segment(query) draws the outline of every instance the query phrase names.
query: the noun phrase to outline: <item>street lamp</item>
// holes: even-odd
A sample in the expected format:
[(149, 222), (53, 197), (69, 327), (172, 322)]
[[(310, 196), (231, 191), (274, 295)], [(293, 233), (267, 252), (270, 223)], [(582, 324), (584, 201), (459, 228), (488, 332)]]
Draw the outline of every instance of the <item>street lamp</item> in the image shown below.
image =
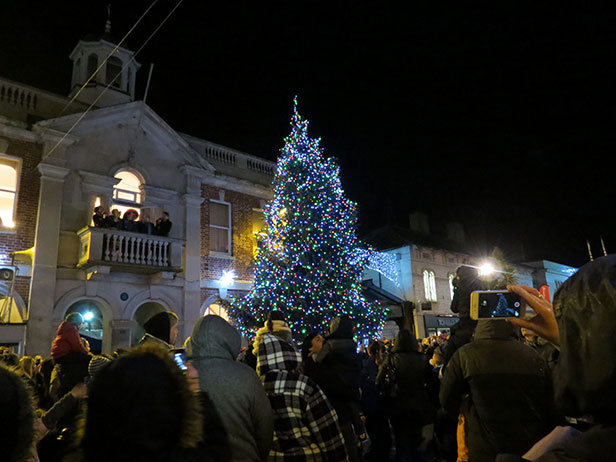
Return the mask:
[(233, 285), (236, 275), (232, 269), (227, 271), (223, 271), (223, 273), (219, 280), (219, 295), (221, 299), (225, 299), (227, 295), (227, 289)]
[(497, 270), (492, 263), (488, 262), (483, 262), (478, 268), (478, 270), (479, 276), (486, 277), (491, 275), (496, 272), (497, 272)]

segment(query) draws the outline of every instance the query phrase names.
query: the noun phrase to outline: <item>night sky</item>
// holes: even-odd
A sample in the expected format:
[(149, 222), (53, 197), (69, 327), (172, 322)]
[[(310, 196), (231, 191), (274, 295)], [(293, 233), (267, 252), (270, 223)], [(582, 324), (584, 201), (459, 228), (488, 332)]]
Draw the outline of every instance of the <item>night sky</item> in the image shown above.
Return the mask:
[[(393, 1), (215, 2), (186, 0), (137, 57), (143, 68), (138, 75), (137, 93), (141, 100), (150, 62), (155, 65), (147, 103), (175, 129), (274, 161), (288, 131), (293, 95), (299, 94), (300, 112), (311, 121), (311, 135), (322, 137), (326, 153), (339, 159), (345, 192), (358, 203), (361, 234), (387, 224), (407, 226), (410, 211), (427, 212), (434, 230), (449, 221), (464, 222), (473, 252), (487, 252), (496, 244), (513, 260), (549, 259), (576, 266), (587, 262), (586, 239), (590, 239), (596, 257), (601, 253), (599, 236), (603, 236), (608, 251), (616, 252), (616, 222), (614, 210), (615, 95), (613, 18), (605, 11), (566, 7), (560, 2), (513, 1), (483, 2)], [(107, 1), (49, 1), (3, 0), (0, 5), (0, 72), (2, 76), (62, 94), (69, 92), (71, 65), (68, 56), (80, 37), (104, 29)], [(112, 33), (122, 36), (152, 2), (148, 1), (112, 1)], [(128, 39), (129, 47), (135, 51), (175, 5), (176, 0), (160, 0)]]

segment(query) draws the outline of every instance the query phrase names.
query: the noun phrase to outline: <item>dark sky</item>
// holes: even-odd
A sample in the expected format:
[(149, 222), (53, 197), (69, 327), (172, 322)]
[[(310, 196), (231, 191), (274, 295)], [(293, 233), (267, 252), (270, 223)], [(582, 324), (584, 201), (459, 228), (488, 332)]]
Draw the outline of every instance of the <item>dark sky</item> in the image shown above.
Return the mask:
[[(586, 6), (567, 9), (559, 2), (515, 1), (480, 2), (394, 1), (214, 2), (186, 0), (136, 59), (142, 64), (137, 91), (141, 98), (150, 62), (156, 63), (147, 103), (177, 130), (274, 160), (287, 132), (293, 94), (299, 94), (301, 112), (311, 121), (311, 134), (322, 137), (326, 152), (340, 161), (344, 189), (358, 204), (361, 233), (389, 223), (406, 226), (408, 213), (417, 209), (428, 213), (434, 226), (453, 220), (465, 223), (472, 245), (486, 251), (497, 244), (513, 259), (549, 259), (577, 266), (587, 261), (586, 239), (590, 239), (596, 255), (600, 253), (599, 236), (603, 236), (609, 252), (616, 250), (616, 222), (614, 210), (615, 98), (614, 51), (616, 29), (608, 12)], [(69, 91), (71, 67), (68, 55), (76, 43), (88, 33), (103, 31), (107, 1), (51, 1), (3, 0), (0, 5), (0, 75), (65, 94)], [(123, 35), (151, 1), (111, 1), (113, 33)], [(127, 41), (135, 51), (177, 2), (173, 0), (160, 0)]]

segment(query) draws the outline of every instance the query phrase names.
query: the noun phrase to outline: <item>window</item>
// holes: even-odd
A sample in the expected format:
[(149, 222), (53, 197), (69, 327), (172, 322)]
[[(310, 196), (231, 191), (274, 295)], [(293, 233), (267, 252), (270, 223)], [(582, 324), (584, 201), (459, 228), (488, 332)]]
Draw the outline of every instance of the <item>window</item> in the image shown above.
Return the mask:
[(211, 200), (210, 203), (209, 217), (210, 221), (210, 251), (213, 252), (229, 254), (231, 253), (231, 215), (230, 204), (225, 202)]
[(454, 290), (453, 281), (455, 277), (455, 275), (453, 274), (449, 274), (448, 276), (450, 292), (451, 299), (453, 300), (454, 294)]
[(114, 186), (113, 197), (113, 204), (112, 209), (119, 209), (122, 215), (129, 209), (133, 209), (140, 213), (140, 206), (143, 202), (142, 181), (133, 173), (126, 170), (121, 170), (113, 177), (122, 180)]
[[(91, 54), (88, 56), (87, 63), (87, 75), (86, 79), (90, 78), (95, 71), (97, 70), (98, 66), (98, 56), (95, 54)], [(97, 80), (95, 76), (92, 82), (94, 82)]]
[(109, 85), (113, 80), (112, 86), (120, 88), (122, 85), (122, 62), (119, 58), (115, 57), (111, 57), (107, 60), (106, 67), (106, 81)]
[(423, 259), (428, 260), (432, 260), (432, 255), (429, 253), (423, 253), (422, 255)]
[(8, 156), (0, 155), (0, 227), (11, 228), (15, 226), (15, 216), (17, 201), (17, 192), (20, 167), (20, 160)]
[(424, 282), (425, 296), (426, 300), (431, 301), (437, 301), (437, 297), (435, 279), (435, 275), (433, 271), (428, 270), (424, 270), (423, 275)]
[(252, 230), (254, 238), (253, 245), (253, 251), (255, 251), (262, 237), (265, 232), (266, 225), (265, 221), (265, 217), (262, 209), (258, 209), (252, 208)]

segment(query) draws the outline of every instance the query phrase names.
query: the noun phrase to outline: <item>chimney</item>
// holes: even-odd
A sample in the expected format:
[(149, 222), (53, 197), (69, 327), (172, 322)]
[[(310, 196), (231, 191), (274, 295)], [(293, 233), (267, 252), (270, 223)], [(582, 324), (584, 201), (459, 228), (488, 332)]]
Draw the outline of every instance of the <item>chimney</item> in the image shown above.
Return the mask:
[(410, 229), (415, 232), (426, 236), (430, 234), (428, 218), (426, 214), (422, 212), (414, 212), (409, 215), (409, 219)]
[(449, 222), (446, 227), (447, 239), (453, 242), (460, 244), (465, 244), (465, 235), (464, 228), (462, 224), (457, 222)]

